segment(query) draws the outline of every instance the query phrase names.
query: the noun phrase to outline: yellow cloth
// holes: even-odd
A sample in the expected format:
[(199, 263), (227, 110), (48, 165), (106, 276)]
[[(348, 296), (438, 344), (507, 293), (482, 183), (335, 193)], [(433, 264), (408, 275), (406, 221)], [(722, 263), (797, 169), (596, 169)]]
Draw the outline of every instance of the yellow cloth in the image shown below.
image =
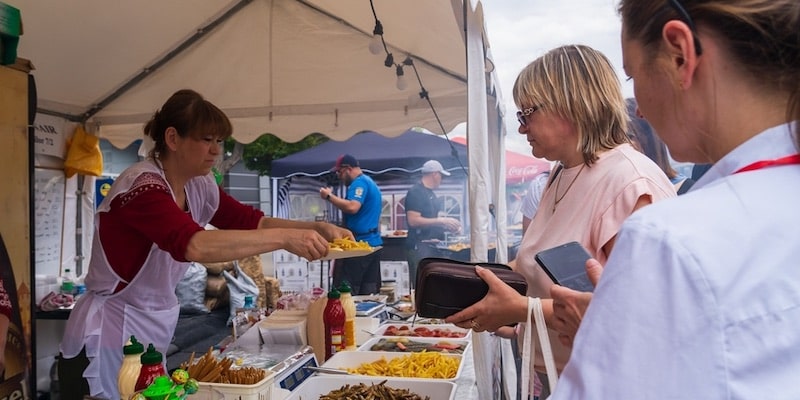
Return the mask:
[(67, 157), (64, 164), (66, 177), (69, 178), (78, 173), (86, 175), (101, 176), (103, 169), (103, 160), (102, 153), (99, 146), (99, 138), (86, 132), (82, 125), (78, 125), (76, 128), (68, 149)]

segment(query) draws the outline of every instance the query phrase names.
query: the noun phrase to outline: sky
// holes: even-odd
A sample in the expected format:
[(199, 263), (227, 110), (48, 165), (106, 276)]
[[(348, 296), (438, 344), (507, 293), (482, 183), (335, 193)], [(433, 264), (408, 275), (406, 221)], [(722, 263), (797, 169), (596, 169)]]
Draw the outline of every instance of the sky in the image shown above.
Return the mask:
[(616, 11), (617, 0), (559, 0), (555, 1), (527, 0), (482, 0), (486, 29), (506, 112), (507, 148), (525, 154), (530, 154), (530, 147), (518, 130), (515, 114), (517, 110), (511, 95), (512, 87), (517, 75), (526, 65), (552, 48), (568, 44), (582, 44), (590, 46), (604, 53), (611, 61), (622, 84), (623, 96), (633, 97), (633, 89), (630, 82), (625, 82), (620, 44), (620, 35), (621, 23)]

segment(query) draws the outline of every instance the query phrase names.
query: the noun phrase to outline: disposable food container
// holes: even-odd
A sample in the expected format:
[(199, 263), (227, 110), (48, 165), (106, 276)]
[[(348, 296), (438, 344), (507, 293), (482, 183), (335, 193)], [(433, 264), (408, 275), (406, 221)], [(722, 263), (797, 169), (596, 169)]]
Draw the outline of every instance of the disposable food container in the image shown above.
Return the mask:
[[(404, 353), (426, 351), (438, 351), (446, 353), (458, 354), (462, 354), (468, 350), (472, 340), (464, 339), (440, 338), (418, 337), (388, 337), (380, 336), (371, 338), (358, 348), (358, 351), (376, 351)], [(381, 349), (372, 349), (377, 345), (381, 345)], [(398, 347), (397, 343), (401, 344)]]
[(374, 332), (374, 336), (398, 336), (421, 337), (429, 337), (459, 339), (470, 339), (472, 331), (468, 329), (464, 329), (452, 324), (416, 324), (413, 326), (409, 323), (390, 322), (382, 325)]
[(386, 386), (396, 389), (407, 389), (423, 398), (427, 397), (438, 400), (454, 400), (456, 386), (453, 382), (445, 381), (399, 378), (390, 378), (355, 376), (325, 375), (316, 375), (308, 378), (289, 395), (285, 400), (315, 400), (346, 385), (358, 385), (362, 383), (366, 385), (377, 384), (386, 381)]
[(251, 385), (224, 384), (201, 382), (198, 383), (199, 388), (197, 392), (189, 397), (192, 399), (197, 400), (233, 399), (240, 400), (270, 400), (272, 397), (272, 392), (275, 373), (267, 370), (267, 376), (261, 381)]
[[(424, 355), (421, 353), (400, 353), (386, 352), (364, 351), (346, 351), (337, 353), (321, 366), (328, 368), (340, 369), (357, 368), (363, 364), (376, 362), (385, 359), (387, 363), (396, 358), (419, 356)], [(460, 377), (463, 369), (462, 354), (452, 354), (432, 353), (431, 355), (439, 356), (447, 358), (453, 358), (459, 363), (455, 375), (450, 378), (441, 378), (410, 376), (405, 377), (384, 375), (387, 377), (420, 379), (427, 380), (454, 381)], [(365, 376), (374, 377), (371, 375), (352, 374), (359, 376)], [(403, 371), (408, 371), (408, 368)], [(380, 378), (380, 376), (375, 377)]]

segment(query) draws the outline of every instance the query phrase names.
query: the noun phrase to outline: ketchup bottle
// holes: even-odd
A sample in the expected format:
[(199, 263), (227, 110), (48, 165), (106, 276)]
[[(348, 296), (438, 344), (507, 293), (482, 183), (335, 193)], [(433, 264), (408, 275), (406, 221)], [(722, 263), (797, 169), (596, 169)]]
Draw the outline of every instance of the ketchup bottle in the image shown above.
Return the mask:
[(344, 350), (345, 346), (345, 326), (346, 316), (345, 311), (340, 300), (340, 294), (338, 290), (333, 289), (327, 294), (328, 300), (323, 315), (323, 319), (325, 331), (325, 360), (329, 359), (334, 353)]
[(135, 391), (140, 391), (145, 389), (154, 382), (157, 377), (167, 375), (163, 363), (163, 355), (159, 352), (155, 350), (154, 346), (151, 342), (148, 346), (147, 351), (141, 355), (141, 369), (135, 387)]

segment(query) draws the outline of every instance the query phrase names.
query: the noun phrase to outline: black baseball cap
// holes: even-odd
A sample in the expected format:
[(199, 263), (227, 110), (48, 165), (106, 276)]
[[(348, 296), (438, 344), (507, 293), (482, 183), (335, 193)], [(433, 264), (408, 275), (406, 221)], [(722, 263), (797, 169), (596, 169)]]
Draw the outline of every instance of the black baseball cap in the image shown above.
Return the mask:
[(347, 154), (343, 154), (338, 157), (334, 167), (333, 166), (332, 171), (337, 172), (344, 167), (359, 167), (359, 163), (357, 159), (351, 155)]

